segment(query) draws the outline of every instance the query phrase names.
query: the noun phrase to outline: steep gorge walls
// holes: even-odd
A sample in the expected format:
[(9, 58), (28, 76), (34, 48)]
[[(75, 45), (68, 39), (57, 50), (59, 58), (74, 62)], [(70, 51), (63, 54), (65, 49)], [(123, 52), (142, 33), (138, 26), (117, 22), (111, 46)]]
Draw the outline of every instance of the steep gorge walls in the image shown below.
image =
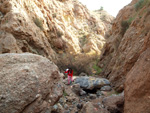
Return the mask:
[(112, 22), (113, 17), (108, 15), (110, 19), (110, 21), (106, 23), (105, 21), (97, 18), (84, 6), (76, 0), (6, 0), (0, 0), (0, 53), (16, 53), (29, 52), (41, 55), (46, 57), (52, 60), (56, 59), (60, 54), (65, 53), (83, 54), (87, 53), (91, 54), (100, 53), (103, 46), (105, 42), (104, 36), (106, 31), (109, 30), (106, 26)]
[[(103, 52), (100, 59), (99, 65), (103, 70), (104, 71), (100, 74), (103, 76), (109, 79), (112, 83), (116, 90), (120, 92), (124, 90), (124, 84), (126, 76), (131, 69), (135, 68), (137, 64), (136, 63), (139, 58), (139, 57), (146, 49), (150, 47), (150, 21), (150, 1), (148, 0), (133, 0), (130, 4), (126, 6), (121, 10), (120, 11), (115, 20), (112, 27), (111, 35), (108, 39)], [(139, 67), (141, 67), (145, 64), (140, 63)], [(136, 79), (136, 75), (133, 75), (135, 79)], [(138, 69), (137, 72), (138, 74)]]
[[(149, 47), (142, 53), (133, 67), (127, 75), (126, 77), (125, 88), (125, 105), (124, 109), (125, 113), (149, 113), (150, 111), (150, 106), (149, 108), (150, 102), (150, 68), (149, 70), (150, 64), (150, 47)], [(150, 40), (149, 43), (150, 45)], [(149, 36), (150, 38), (150, 35)]]

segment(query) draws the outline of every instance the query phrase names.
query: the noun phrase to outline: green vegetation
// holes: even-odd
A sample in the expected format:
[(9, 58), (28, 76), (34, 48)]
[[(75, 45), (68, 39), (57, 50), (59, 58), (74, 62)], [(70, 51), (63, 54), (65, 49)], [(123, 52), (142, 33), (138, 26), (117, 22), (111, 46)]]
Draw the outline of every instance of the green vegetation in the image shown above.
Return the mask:
[(84, 35), (83, 36), (79, 38), (79, 40), (81, 44), (82, 48), (87, 42), (87, 38), (86, 37), (88, 36)]
[(51, 15), (54, 17), (52, 18), (56, 18), (57, 16), (57, 14), (55, 13)]
[(98, 67), (96, 63), (93, 65), (93, 69), (97, 72), (94, 74), (100, 74), (102, 71), (103, 70), (99, 67)]
[(67, 92), (64, 90), (63, 92), (63, 96), (68, 96)]
[(150, 3), (150, 1), (148, 0), (139, 0), (135, 5), (135, 7), (136, 11), (137, 11), (142, 8), (149, 3)]
[(4, 19), (4, 23), (8, 23), (8, 22), (7, 18), (5, 21)]
[(101, 5), (100, 10), (101, 11), (104, 9)]
[(143, 14), (148, 11), (142, 10), (144, 11), (140, 12), (138, 10), (142, 8), (147, 5), (147, 6), (150, 5), (150, 0), (139, 0), (135, 5), (135, 10), (139, 12), (137, 12), (127, 20), (121, 22), (121, 31), (122, 37), (124, 35), (126, 31), (129, 27), (130, 25), (133, 21), (133, 19), (134, 21), (136, 17), (139, 16), (139, 18), (142, 18)]
[(130, 17), (127, 21), (129, 25), (130, 25), (135, 18), (136, 17)]
[(123, 36), (128, 28), (129, 28), (129, 24), (128, 21), (122, 21), (121, 24), (121, 35)]
[[(132, 22), (134, 21), (137, 16), (139, 16), (139, 18), (142, 18), (143, 14), (147, 11), (143, 10), (141, 13), (137, 12), (127, 20), (121, 22), (121, 31), (122, 37), (124, 35), (126, 31), (129, 27)], [(144, 0), (146, 1), (142, 0), (139, 0), (135, 5), (136, 11), (143, 7), (145, 5), (147, 5), (145, 4), (149, 2), (150, 4), (149, 0)]]
[(142, 4), (144, 3), (144, 0), (139, 0), (135, 5), (135, 7), (136, 11), (141, 8), (142, 8)]
[(42, 30), (44, 30), (42, 20), (38, 18), (34, 18), (33, 20), (37, 27), (38, 27)]
[(131, 17), (127, 20), (121, 22), (121, 31), (122, 37), (124, 35), (126, 31), (129, 27), (132, 22), (135, 18), (136, 16), (132, 17)]

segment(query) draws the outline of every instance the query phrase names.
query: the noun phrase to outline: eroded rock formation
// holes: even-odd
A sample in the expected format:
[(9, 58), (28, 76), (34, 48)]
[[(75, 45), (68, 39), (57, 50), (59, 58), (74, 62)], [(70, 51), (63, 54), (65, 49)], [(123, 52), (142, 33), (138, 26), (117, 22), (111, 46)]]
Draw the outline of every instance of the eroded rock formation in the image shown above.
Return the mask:
[(113, 24), (112, 28), (111, 35), (108, 39), (104, 50), (100, 60), (99, 65), (103, 70), (103, 71), (100, 76), (103, 76), (109, 79), (112, 84), (118, 92), (122, 92), (124, 89), (125, 97), (125, 104), (124, 113), (149, 113), (150, 111), (149, 107), (147, 106), (150, 104), (149, 97), (149, 89), (150, 89), (149, 85), (150, 71), (148, 67), (150, 66), (150, 20), (150, 1), (148, 0), (133, 0), (130, 4), (124, 7), (119, 13)]
[[(41, 55), (53, 60), (57, 58), (57, 54), (64, 53), (72, 53), (76, 54), (87, 53), (100, 53), (105, 41), (104, 37), (105, 33), (108, 29), (106, 26), (112, 22), (105, 23), (99, 19), (94, 16), (86, 7), (76, 0), (36, 0), (20, 0), (22, 1), (14, 0), (0, 0), (0, 53), (16, 53), (29, 52)], [(110, 21), (114, 20), (112, 16), (110, 16)]]
[(149, 29), (150, 25), (150, 20), (149, 22), (150, 16), (150, 5), (149, 0), (146, 0), (142, 2), (137, 0), (133, 0), (130, 4), (126, 6), (121, 10), (120, 11), (115, 20), (112, 27), (111, 35), (108, 39), (104, 50), (100, 60), (99, 65), (103, 70), (104, 71), (100, 74), (103, 76), (109, 79), (117, 90), (121, 92), (124, 88), (124, 84), (126, 76), (128, 73), (133, 67), (139, 58), (140, 55), (149, 47), (150, 33)]

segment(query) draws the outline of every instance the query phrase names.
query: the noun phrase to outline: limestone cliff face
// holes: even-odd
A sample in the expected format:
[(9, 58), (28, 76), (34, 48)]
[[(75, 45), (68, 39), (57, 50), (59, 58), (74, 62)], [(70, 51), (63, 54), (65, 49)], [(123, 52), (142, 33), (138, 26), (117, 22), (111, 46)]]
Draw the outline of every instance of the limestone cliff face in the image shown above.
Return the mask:
[[(99, 65), (103, 70), (104, 71), (100, 74), (102, 75), (108, 78), (109, 78), (113, 85), (118, 91), (122, 91), (124, 89), (124, 85), (125, 79), (129, 71), (133, 68), (134, 68), (135, 63), (138, 61), (139, 57), (146, 49), (150, 47), (150, 30), (149, 32), (150, 26), (150, 20), (149, 22), (150, 16), (150, 4), (149, 0), (133, 0), (130, 4), (126, 6), (121, 10), (120, 11), (115, 20), (113, 24), (111, 32), (111, 36), (108, 39), (104, 50), (100, 60)], [(142, 64), (138, 66), (142, 66), (145, 64)], [(136, 77), (136, 75), (133, 76)]]
[[(84, 6), (76, 0), (7, 0), (9, 1), (4, 0), (0, 0), (0, 53), (16, 53), (29, 52), (37, 54), (42, 55), (52, 60), (56, 58), (58, 54), (63, 53), (72, 53), (76, 54), (87, 53), (100, 53), (105, 41), (104, 37), (105, 33), (108, 29), (106, 26), (112, 22), (105, 23), (97, 18)], [(112, 18), (113, 21), (113, 17)]]

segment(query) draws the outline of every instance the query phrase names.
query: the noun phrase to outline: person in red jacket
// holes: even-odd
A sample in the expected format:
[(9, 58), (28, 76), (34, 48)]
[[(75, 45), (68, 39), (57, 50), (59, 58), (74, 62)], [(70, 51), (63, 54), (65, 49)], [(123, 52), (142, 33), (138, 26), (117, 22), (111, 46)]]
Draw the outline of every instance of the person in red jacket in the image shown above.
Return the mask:
[(73, 71), (70, 67), (69, 69), (66, 69), (65, 73), (69, 74), (68, 75), (68, 83), (69, 85), (72, 81), (73, 83)]

